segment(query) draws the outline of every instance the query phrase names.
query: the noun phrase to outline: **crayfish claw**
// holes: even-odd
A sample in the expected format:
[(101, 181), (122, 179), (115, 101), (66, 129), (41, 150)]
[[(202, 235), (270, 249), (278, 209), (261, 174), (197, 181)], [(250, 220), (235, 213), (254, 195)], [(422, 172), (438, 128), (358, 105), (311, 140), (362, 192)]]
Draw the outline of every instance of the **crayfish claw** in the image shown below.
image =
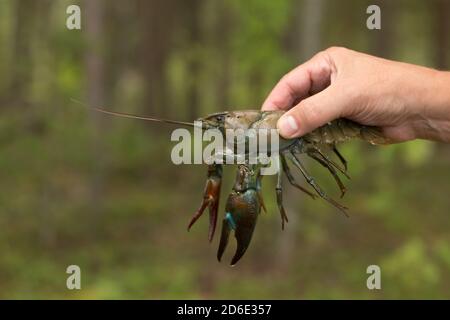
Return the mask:
[(250, 225), (252, 226), (247, 226), (244, 228), (242, 228), (238, 226), (235, 231), (235, 237), (237, 241), (237, 248), (235, 253), (232, 259), (231, 264), (233, 266), (240, 260), (245, 253), (251, 241), (255, 225), (255, 224)]
[(218, 210), (218, 198), (211, 207), (210, 205), (209, 223), (210, 222), (209, 226), (208, 237), (209, 242), (212, 242), (212, 240), (214, 236), (215, 231), (217, 222)]
[(188, 225), (187, 230), (190, 231), (190, 229), (192, 226), (198, 219), (201, 216), (208, 205), (209, 204), (207, 199), (204, 199), (200, 207), (196, 212), (192, 218), (191, 219)]
[(230, 212), (227, 212), (223, 221), (222, 230), (217, 256), (218, 261), (221, 261), (224, 252), (228, 244), (231, 230), (234, 230), (237, 243), (237, 248), (235, 253), (231, 261), (231, 265), (234, 266), (242, 257), (245, 253), (251, 241), (255, 225), (256, 225), (256, 220), (250, 221), (240, 221), (244, 224), (236, 224), (235, 218), (233, 216)]
[(234, 229), (234, 235), (237, 242), (237, 248), (230, 265), (235, 265), (242, 257), (245, 253), (251, 241), (256, 224), (258, 216), (261, 210), (262, 205), (260, 201), (259, 193), (254, 189), (247, 189), (242, 192), (240, 191), (233, 191), (229, 196), (227, 201), (225, 218), (223, 220), (222, 232), (217, 257), (219, 261), (220, 261), (228, 243), (230, 231)]
[(192, 218), (188, 226), (188, 231), (203, 213), (206, 208), (209, 207), (209, 225), (208, 238), (210, 242), (212, 241), (215, 231), (217, 220), (218, 211), (220, 194), (221, 185), (222, 169), (222, 165), (218, 164), (212, 164), (208, 166), (208, 176), (204, 192), (203, 200), (201, 205)]
[(217, 254), (217, 258), (219, 262), (220, 262), (224, 252), (227, 246), (231, 229), (232, 229), (232, 224), (231, 226), (228, 217), (229, 213), (228, 212), (223, 221), (220, 242)]

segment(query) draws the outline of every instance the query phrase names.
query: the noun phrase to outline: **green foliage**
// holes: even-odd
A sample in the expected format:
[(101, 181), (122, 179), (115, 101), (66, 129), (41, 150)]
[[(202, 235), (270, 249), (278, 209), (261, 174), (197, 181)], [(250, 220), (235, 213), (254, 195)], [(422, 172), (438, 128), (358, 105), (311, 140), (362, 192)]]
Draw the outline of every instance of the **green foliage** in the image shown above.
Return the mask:
[[(400, 298), (414, 298), (419, 291), (421, 296), (432, 298), (440, 298), (436, 293), (440, 278), (440, 270), (433, 259), (429, 255), (423, 241), (413, 238), (398, 249), (393, 251), (391, 255), (387, 256), (380, 266), (384, 272), (386, 285), (385, 289), (390, 291), (393, 297)], [(396, 287), (391, 285), (397, 283)]]
[[(264, 177), (263, 191), (268, 213), (262, 214), (247, 254), (235, 268), (228, 267), (229, 255), (220, 264), (216, 261), (217, 233), (212, 245), (207, 242), (207, 217), (202, 217), (190, 232), (186, 232), (187, 222), (200, 204), (206, 171), (204, 166), (173, 165), (170, 161), (171, 127), (98, 115), (74, 103), (70, 99), (88, 100), (93, 84), (87, 74), (86, 56), (94, 46), (86, 41), (86, 19), (82, 31), (69, 31), (64, 27), (65, 9), (71, 1), (51, 1), (48, 10), (26, 11), (29, 16), (28, 51), (15, 51), (16, 37), (17, 1), (3, 0), (0, 4), (0, 168), (0, 298), (63, 298), (67, 299), (130, 298), (347, 298), (370, 299), (447, 297), (450, 293), (449, 198), (449, 152), (445, 146), (419, 141), (384, 147), (372, 147), (360, 142), (350, 142), (340, 149), (349, 161), (350, 182), (343, 179), (349, 190), (342, 202), (351, 208), (348, 219), (322, 201), (313, 201), (285, 183), (285, 202), (290, 222), (282, 233), (276, 204), (273, 177)], [(160, 111), (171, 117), (182, 120), (225, 109), (257, 108), (278, 79), (299, 62), (298, 51), (304, 40), (300, 36), (307, 8), (304, 1), (200, 1), (198, 6), (200, 31), (196, 38), (190, 34), (193, 17), (186, 8), (150, 8), (167, 15), (151, 30), (147, 2), (129, 1), (130, 5), (105, 1), (101, 7), (105, 16), (103, 33), (95, 47), (99, 46), (104, 67), (104, 106), (118, 111), (151, 115)], [(434, 12), (428, 2), (413, 0), (393, 12), (394, 30), (383, 30), (383, 35), (396, 35), (390, 46), (391, 55), (403, 60), (431, 65), (436, 44), (430, 26)], [(356, 49), (383, 55), (374, 50), (377, 34), (364, 29), (366, 1), (325, 1), (320, 17), (321, 32), (309, 36), (319, 37), (321, 46), (345, 44)], [(331, 195), (338, 198), (335, 183), (326, 171), (311, 160), (307, 160), (308, 169)], [(374, 263), (382, 268), (382, 291), (374, 292), (366, 289), (366, 267)], [(82, 270), (82, 291), (68, 291), (65, 285), (67, 265), (78, 264)], [(154, 83), (165, 83), (167, 106), (146, 105)], [(150, 77), (157, 65), (146, 66), (151, 52), (159, 52), (167, 36), (171, 41), (161, 58), (164, 74)], [(224, 173), (221, 212), (236, 169), (226, 167)], [(17, 64), (24, 64), (31, 80), (16, 79)], [(150, 51), (142, 47), (150, 41)], [(162, 29), (164, 37), (156, 38)]]

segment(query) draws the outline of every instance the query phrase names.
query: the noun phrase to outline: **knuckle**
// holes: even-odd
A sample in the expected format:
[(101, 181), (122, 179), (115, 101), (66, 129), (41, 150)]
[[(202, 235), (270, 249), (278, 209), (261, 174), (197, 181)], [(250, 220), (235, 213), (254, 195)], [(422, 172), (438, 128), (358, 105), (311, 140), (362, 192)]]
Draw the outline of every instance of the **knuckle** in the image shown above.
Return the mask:
[(339, 64), (341, 64), (348, 60), (352, 55), (351, 54), (352, 50), (348, 49), (344, 47), (331, 47), (325, 50), (325, 53), (326, 51), (328, 61), (334, 65)]
[(287, 81), (288, 81), (288, 80), (290, 73), (291, 72), (289, 72), (285, 74), (280, 78), (279, 83), (283, 83)]
[(333, 54), (340, 55), (345, 53), (348, 52), (348, 49), (344, 47), (340, 46), (332, 46), (325, 50), (325, 51), (330, 54)]
[(293, 83), (292, 79), (293, 75), (293, 71), (291, 71), (283, 76), (280, 80), (279, 83), (287, 92), (290, 96), (295, 96), (295, 91), (292, 84)]
[(287, 87), (289, 90), (290, 84), (289, 86), (291, 79), (292, 75), (291, 71), (283, 76), (282, 77), (278, 83), (280, 86)]
[(321, 51), (320, 51), (314, 55), (314, 57), (318, 57), (320, 58), (326, 55), (327, 53), (326, 51), (328, 50), (323, 50)]
[(320, 78), (326, 78), (330, 73), (330, 65), (326, 59), (321, 59), (317, 65), (317, 76)]
[(329, 57), (329, 52), (327, 51), (328, 49), (326, 50), (322, 50), (315, 54), (312, 60), (319, 61), (323, 61), (323, 60), (327, 61)]

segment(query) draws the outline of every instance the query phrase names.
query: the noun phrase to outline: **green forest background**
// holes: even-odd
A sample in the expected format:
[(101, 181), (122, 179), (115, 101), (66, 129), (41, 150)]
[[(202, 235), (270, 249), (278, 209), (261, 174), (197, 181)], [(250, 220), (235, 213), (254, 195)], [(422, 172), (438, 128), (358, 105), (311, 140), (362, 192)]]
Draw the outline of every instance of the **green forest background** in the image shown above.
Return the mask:
[[(99, 115), (69, 101), (73, 98), (119, 111), (188, 121), (215, 111), (259, 108), (269, 91), (282, 75), (323, 48), (338, 45), (392, 59), (443, 69), (450, 68), (450, 1), (286, 0), (274, 1), (130, 0), (126, 1), (0, 0), (0, 298), (112, 298), (270, 298), (278, 299), (319, 298), (333, 299), (450, 298), (450, 146), (421, 140), (381, 148), (354, 141), (340, 147), (347, 159), (352, 180), (347, 182), (348, 192), (342, 202), (350, 208), (350, 219), (322, 201), (313, 201), (286, 184), (285, 201), (290, 222), (282, 233), (275, 201), (275, 178), (265, 178), (263, 190), (268, 212), (261, 215), (250, 249), (236, 267), (228, 266), (233, 248), (229, 248), (223, 263), (216, 262), (217, 236), (211, 245), (207, 240), (207, 217), (203, 217), (188, 234), (187, 223), (200, 204), (207, 167), (200, 165), (173, 165), (170, 159), (172, 127)], [(382, 9), (382, 31), (366, 29), (366, 7), (377, 3)], [(308, 167), (333, 197), (340, 195), (333, 180), (323, 168), (308, 162)], [(366, 288), (366, 268), (373, 263), (382, 267), (382, 289), (371, 291)], [(66, 29), (66, 7), (78, 3), (82, 11), (82, 30)], [(81, 290), (66, 289), (67, 265), (78, 264), (82, 270)], [(225, 167), (221, 212), (235, 174), (234, 167)]]

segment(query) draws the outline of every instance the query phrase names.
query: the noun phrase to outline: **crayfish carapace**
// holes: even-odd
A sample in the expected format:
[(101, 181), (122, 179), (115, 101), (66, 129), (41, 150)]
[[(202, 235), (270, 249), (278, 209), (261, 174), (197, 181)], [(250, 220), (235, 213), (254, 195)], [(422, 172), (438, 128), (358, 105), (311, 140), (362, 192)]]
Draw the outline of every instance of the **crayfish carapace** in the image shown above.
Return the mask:
[[(373, 144), (385, 144), (389, 141), (384, 137), (380, 129), (376, 127), (362, 125), (341, 117), (301, 137), (287, 140), (280, 137), (278, 150), (279, 156), (279, 169), (277, 174), (276, 195), (277, 205), (281, 215), (282, 230), (288, 219), (283, 205), (282, 192), (282, 170), (286, 176), (290, 184), (315, 199), (316, 195), (298, 184), (291, 173), (288, 160), (296, 167), (317, 195), (331, 204), (347, 215), (345, 207), (328, 196), (306, 169), (299, 157), (300, 154), (306, 154), (328, 170), (336, 182), (341, 192), (341, 197), (346, 193), (346, 189), (340, 178), (339, 173), (347, 177), (347, 162), (337, 149), (336, 144), (355, 138), (359, 138)], [(237, 249), (230, 264), (236, 264), (246, 251), (250, 243), (259, 214), (265, 208), (261, 193), (261, 165), (257, 164), (244, 163), (239, 165), (235, 182), (226, 204), (219, 247), (217, 257), (220, 261), (227, 245), (230, 232), (233, 231), (237, 242)], [(200, 119), (203, 129), (219, 129), (222, 133), (226, 130), (249, 129), (275, 129), (278, 120), (285, 111), (268, 111), (248, 110), (216, 113)], [(216, 226), (220, 194), (222, 174), (222, 164), (214, 163), (208, 165), (208, 171), (207, 180), (201, 205), (190, 221), (188, 229), (192, 226), (208, 207), (210, 220), (208, 238), (212, 240)], [(113, 112), (98, 108), (93, 109), (105, 113), (118, 116), (190, 126), (194, 126), (194, 123), (144, 117), (121, 113)], [(340, 164), (331, 159), (320, 147), (324, 145), (329, 147), (336, 156)]]

